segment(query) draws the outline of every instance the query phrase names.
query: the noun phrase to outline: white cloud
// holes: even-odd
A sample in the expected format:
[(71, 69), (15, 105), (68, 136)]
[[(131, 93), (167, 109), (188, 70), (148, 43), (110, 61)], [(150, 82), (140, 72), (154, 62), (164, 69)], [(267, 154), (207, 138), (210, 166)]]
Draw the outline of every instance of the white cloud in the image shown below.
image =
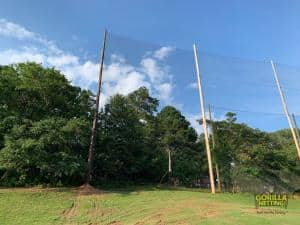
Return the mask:
[(166, 103), (176, 105), (173, 101), (172, 94), (173, 87), (172, 76), (170, 73), (169, 68), (166, 64), (162, 62), (162, 60), (169, 56), (170, 52), (175, 48), (169, 47), (162, 47), (152, 52), (147, 52), (145, 56), (141, 61), (141, 69), (149, 78), (153, 86), (154, 91), (158, 94), (159, 99), (160, 99)]
[(197, 82), (192, 82), (194, 83), (190, 83), (188, 86), (189, 88), (196, 89), (198, 88), (198, 86)]
[(26, 39), (34, 39), (36, 35), (32, 32), (17, 24), (7, 21), (4, 19), (0, 19), (0, 35), (9, 37), (13, 37), (21, 40)]
[(125, 60), (124, 56), (116, 54), (111, 54), (111, 60), (112, 62), (125, 63), (126, 62), (126, 58)]
[(173, 47), (168, 46), (164, 46), (157, 50), (153, 53), (153, 57), (157, 58), (158, 60), (162, 60), (166, 58), (174, 49)]
[(16, 50), (12, 49), (8, 49), (1, 52), (0, 53), (0, 66), (1, 64), (3, 65), (15, 63), (27, 62), (29, 61), (31, 62), (42, 63), (45, 61), (45, 57), (42, 53), (36, 52), (36, 51), (32, 49)]
[(33, 32), (18, 24), (8, 21), (4, 19), (0, 19), (0, 36), (2, 36), (14, 38), (21, 40), (30, 40), (35, 41), (47, 47), (49, 51), (58, 54), (62, 53), (62, 50), (61, 50), (57, 47), (53, 41), (50, 41), (38, 34)]
[(203, 132), (202, 124), (201, 126), (198, 121), (199, 120), (201, 116), (200, 112), (199, 114), (190, 114), (186, 115), (186, 119), (190, 122), (191, 126), (195, 129), (198, 134), (204, 133)]
[(162, 100), (169, 104), (171, 103), (173, 98), (172, 99), (171, 93), (172, 95), (172, 90), (173, 88), (171, 83), (163, 83), (159, 85), (158, 85), (157, 89), (161, 100)]
[(56, 67), (60, 67), (60, 66), (73, 64), (74, 65), (79, 64), (79, 60), (76, 56), (68, 54), (61, 54), (63, 55), (55, 56), (51, 56), (47, 58), (47, 62), (51, 65), (55, 66)]
[(151, 84), (146, 81), (145, 80), (145, 76), (142, 74), (136, 71), (131, 71), (133, 72), (130, 72), (124, 76), (119, 78), (118, 81), (114, 82), (106, 82), (104, 88), (104, 92), (111, 93), (111, 95), (118, 93), (121, 94), (126, 95), (134, 91), (139, 87), (145, 86), (149, 88), (151, 88)]
[[(199, 111), (199, 113), (193, 114), (186, 114), (186, 116), (185, 116), (190, 123), (191, 125), (196, 131), (199, 134), (203, 133), (203, 125), (199, 123), (199, 120), (202, 119), (202, 115)], [(212, 111), (211, 116), (214, 122), (215, 121), (220, 121), (225, 119), (225, 115), (216, 116)], [(205, 113), (207, 120), (209, 117), (209, 113), (207, 110)], [(211, 132), (209, 128), (208, 127), (208, 131)]]
[(146, 59), (142, 59), (141, 63), (143, 71), (148, 75), (151, 81), (151, 82), (158, 83), (165, 79), (168, 74), (168, 73), (164, 67), (160, 67), (155, 59), (151, 58), (144, 58)]
[(106, 82), (114, 81), (117, 82), (119, 78), (120, 79), (127, 76), (130, 73), (134, 71), (136, 71), (136, 69), (134, 66), (127, 64), (125, 58), (122, 56), (114, 54), (112, 54), (111, 57), (111, 63), (108, 65), (104, 65), (104, 72), (103, 81)]
[[(99, 70), (99, 64), (88, 60), (83, 61), (77, 56), (63, 51), (58, 48), (53, 41), (47, 39), (38, 34), (33, 32), (18, 24), (8, 21), (4, 19), (0, 19), (0, 35), (11, 38), (16, 38), (20, 40), (26, 40), (35, 41), (37, 45), (34, 47), (24, 47), (21, 49), (11, 49), (0, 51), (0, 63), (1, 65), (30, 61), (41, 63), (45, 66), (55, 67), (61, 71), (74, 84), (87, 89), (96, 84), (98, 80)], [(171, 75), (168, 66), (160, 61), (167, 58), (173, 48), (169, 47), (163, 47), (149, 53), (145, 57), (141, 58), (140, 65), (135, 66), (128, 63), (122, 55), (111, 54), (111, 64), (104, 64), (103, 83), (100, 103), (102, 106), (109, 97), (117, 93), (125, 95), (133, 91), (142, 86), (147, 87), (152, 95), (156, 96), (165, 103), (174, 105), (172, 97), (173, 84)]]
[(88, 89), (91, 84), (98, 81), (99, 65), (90, 61), (86, 61), (82, 63), (73, 64), (61, 67), (59, 67), (63, 74), (65, 74), (69, 80), (70, 80), (75, 84), (80, 86), (83, 88)]

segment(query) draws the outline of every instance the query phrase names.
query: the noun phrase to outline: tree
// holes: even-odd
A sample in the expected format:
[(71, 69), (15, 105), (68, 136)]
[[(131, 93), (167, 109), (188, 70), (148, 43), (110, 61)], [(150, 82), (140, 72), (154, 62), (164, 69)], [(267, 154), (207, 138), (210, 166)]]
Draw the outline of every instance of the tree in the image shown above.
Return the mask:
[(9, 185), (18, 185), (48, 183), (55, 185), (60, 183), (63, 184), (78, 184), (83, 178), (83, 173), (85, 165), (86, 154), (82, 151), (88, 142), (88, 124), (85, 120), (79, 119), (68, 120), (60, 118), (51, 118), (42, 120), (38, 122), (34, 122), (27, 120), (22, 121), (23, 124), (15, 125), (5, 139), (5, 146), (0, 153), (0, 164), (7, 170), (3, 176)]
[[(236, 115), (233, 113), (226, 113), (226, 119), (222, 121), (216, 121), (214, 122), (216, 137), (216, 146), (214, 156), (220, 166), (220, 169), (225, 187), (229, 188), (237, 177), (249, 176), (251, 177), (258, 178), (265, 181), (272, 179), (280, 183), (281, 179), (273, 172), (282, 170), (289, 167), (288, 162), (287, 154), (283, 152), (279, 143), (280, 139), (275, 139), (274, 134), (270, 134), (250, 127), (245, 124), (236, 122)], [(292, 144), (292, 139), (290, 139), (290, 143)]]
[[(0, 183), (7, 185), (47, 184), (56, 185), (77, 185), (83, 182), (85, 170), (94, 102), (91, 92), (79, 88), (70, 84), (63, 74), (53, 68), (43, 68), (40, 64), (30, 63), (19, 64), (0, 67)], [(99, 184), (117, 182), (125, 183), (158, 182), (166, 170), (168, 162), (166, 150), (172, 151), (172, 180), (180, 184), (189, 185), (199, 178), (205, 178), (207, 174), (207, 165), (204, 148), (203, 135), (198, 136), (193, 128), (180, 111), (171, 106), (166, 106), (158, 113), (159, 100), (151, 96), (144, 86), (127, 95), (114, 95), (101, 110), (99, 114), (98, 128), (95, 150), (95, 166), (93, 183)], [(253, 177), (264, 181), (264, 183), (272, 182), (289, 190), (294, 189), (300, 185), (300, 166), (290, 132), (285, 130), (268, 133), (238, 122), (236, 113), (228, 112), (224, 121), (214, 121), (215, 146), (212, 157), (219, 165), (223, 183), (227, 188), (231, 187), (239, 177)]]
[[(89, 133), (88, 128), (93, 102), (90, 91), (83, 91), (78, 87), (72, 86), (63, 74), (53, 68), (44, 68), (40, 65), (35, 63), (21, 63), (16, 65), (2, 66), (0, 70), (0, 159), (1, 162), (0, 175), (2, 181), (14, 185), (19, 185), (29, 183), (39, 183), (48, 182), (53, 184), (60, 181), (68, 183), (79, 182), (81, 175), (80, 169), (83, 165), (81, 160), (86, 158), (86, 151), (81, 148), (85, 145), (85, 134)], [(75, 137), (78, 144), (74, 145), (75, 141), (67, 142)], [(85, 132), (79, 135), (76, 134), (83, 129)], [(72, 131), (62, 130), (72, 127)]]
[(150, 96), (148, 89), (144, 87), (142, 87), (131, 93), (127, 97), (130, 105), (134, 108), (138, 116), (139, 120), (142, 125), (143, 139), (143, 152), (141, 161), (144, 162), (141, 173), (145, 177), (153, 181), (159, 181), (163, 170), (164, 157), (163, 152), (160, 148), (159, 143), (159, 135), (158, 122), (155, 114), (159, 105), (159, 100)]
[(171, 106), (166, 106), (158, 113), (157, 117), (160, 134), (160, 142), (161, 148), (165, 150), (170, 151), (173, 159), (173, 169), (172, 174), (175, 179), (184, 184), (191, 183), (192, 180), (200, 176), (201, 171), (200, 158), (200, 150), (196, 148), (197, 135), (195, 130), (191, 127), (189, 122), (185, 118), (178, 110)]
[[(105, 105), (105, 106), (100, 116), (101, 125), (100, 123), (98, 134), (102, 141), (97, 145), (101, 147), (96, 146), (95, 155), (96, 161), (100, 161), (103, 163), (99, 164), (95, 163), (95, 179), (99, 180), (103, 176), (105, 180), (109, 179), (114, 180), (133, 180), (139, 172), (142, 164), (139, 160), (143, 147), (142, 138), (143, 140), (142, 131), (142, 125), (139, 121), (138, 116), (133, 107), (131, 107), (126, 97), (121, 95), (116, 95), (111, 98), (109, 103)], [(97, 152), (98, 147), (102, 152)]]
[(70, 118), (82, 116), (89, 117), (91, 112), (91, 107), (93, 103), (91, 99), (91, 93), (88, 91), (83, 91), (78, 87), (70, 85), (70, 84), (63, 74), (53, 68), (44, 68), (40, 65), (35, 63), (21, 63), (19, 64), (1, 67), (0, 72), (0, 108), (2, 109), (0, 115), (3, 118), (7, 116), (18, 116), (16, 117), (37, 121), (46, 117), (53, 116), (66, 118)]

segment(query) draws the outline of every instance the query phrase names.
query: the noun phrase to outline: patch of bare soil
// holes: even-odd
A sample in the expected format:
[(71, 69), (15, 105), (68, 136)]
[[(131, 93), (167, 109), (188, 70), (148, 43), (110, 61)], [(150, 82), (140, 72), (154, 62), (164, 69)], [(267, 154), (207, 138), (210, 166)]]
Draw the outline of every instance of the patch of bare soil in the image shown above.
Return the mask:
[(88, 184), (85, 184), (73, 190), (76, 192), (80, 195), (95, 195), (104, 194), (104, 192), (100, 190), (95, 188), (92, 186)]
[(108, 225), (122, 225), (122, 223), (118, 221), (113, 221), (107, 224)]
[[(84, 201), (86, 198), (90, 198), (87, 196), (94, 195), (95, 195), (96, 200), (99, 200), (102, 196), (100, 195), (104, 193), (103, 192), (95, 188), (90, 185), (83, 185), (79, 187), (72, 189), (73, 192), (77, 194), (76, 200), (72, 203), (71, 207), (63, 212), (63, 216), (65, 221), (64, 225), (72, 224), (74, 218), (79, 214), (80, 202)], [(95, 200), (94, 202), (94, 206), (90, 213), (92, 217), (96, 217), (96, 215), (104, 215), (104, 212), (101, 212), (99, 206)], [(89, 224), (93, 225), (96, 223), (91, 223)]]
[(112, 215), (114, 211), (112, 208), (102, 208), (100, 204), (100, 201), (102, 197), (101, 195), (97, 195), (92, 197), (94, 198), (93, 202), (93, 207), (88, 211), (88, 215), (89, 215), (91, 219), (96, 221), (100, 216), (100, 218), (102, 217)]
[(142, 225), (147, 224), (162, 225), (167, 224), (164, 221), (164, 214), (160, 213), (155, 213), (157, 214), (151, 215), (147, 217), (141, 221), (139, 221), (133, 225)]
[[(234, 207), (230, 204), (222, 203), (218, 203), (200, 204), (197, 200), (193, 200), (189, 199), (178, 202), (174, 205), (172, 204), (160, 209), (154, 214), (148, 216), (133, 225), (142, 225), (146, 224), (161, 225), (165, 225), (168, 217), (173, 217), (173, 215), (180, 214), (182, 210), (189, 209), (193, 210), (195, 213), (199, 215), (199, 220), (203, 220), (216, 217), (223, 213), (226, 210), (230, 209)], [(181, 225), (187, 225), (191, 224), (189, 223), (187, 218), (183, 218), (173, 222), (172, 224)]]
[(227, 204), (221, 203), (213, 203), (209, 204), (206, 204), (203, 208), (199, 209), (200, 217), (200, 218), (205, 219), (216, 217), (223, 213), (226, 210), (232, 208), (232, 206)]
[[(199, 201), (195, 200), (187, 200), (182, 202), (180, 205), (181, 210), (185, 208), (191, 209), (199, 216), (200, 220), (205, 220), (218, 217), (227, 211), (238, 208), (238, 206), (234, 204), (232, 204), (221, 202), (212, 202), (204, 204), (199, 203)], [(183, 221), (183, 223), (180, 223), (180, 220), (178, 224), (191, 224), (186, 221)]]
[(43, 192), (56, 191), (60, 191), (61, 189), (62, 188), (52, 187), (46, 187), (36, 186), (34, 187), (23, 187), (7, 188), (0, 188), (0, 191), (3, 192), (23, 192), (28, 193), (26, 192), (33, 193)]
[(72, 224), (72, 218), (76, 216), (78, 212), (79, 208), (78, 200), (75, 201), (74, 200), (70, 208), (67, 209), (63, 211), (63, 215), (65, 222), (64, 224), (67, 225)]
[(225, 211), (234, 208), (232, 207), (235, 207), (230, 204), (223, 203), (219, 202), (214, 203), (202, 204), (195, 200), (186, 200), (181, 202), (180, 201), (179, 207), (174, 207), (179, 211), (183, 210), (184, 209), (191, 209), (198, 214), (201, 219), (206, 219), (216, 217), (223, 213)]
[(166, 224), (162, 221), (164, 220), (160, 220), (158, 221), (157, 221), (156, 225), (164, 225)]

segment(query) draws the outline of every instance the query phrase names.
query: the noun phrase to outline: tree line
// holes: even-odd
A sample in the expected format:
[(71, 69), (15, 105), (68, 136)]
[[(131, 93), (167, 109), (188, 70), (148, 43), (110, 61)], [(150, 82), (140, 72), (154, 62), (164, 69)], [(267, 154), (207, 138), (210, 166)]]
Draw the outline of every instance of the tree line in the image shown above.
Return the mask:
[[(62, 73), (54, 68), (45, 68), (38, 64), (32, 63), (22, 63), (0, 67), (0, 184), (7, 186), (19, 186), (43, 184), (56, 185), (79, 185), (84, 182), (91, 131), (92, 118), (95, 108), (95, 97), (90, 91), (84, 90), (71, 84)], [(99, 112), (92, 178), (92, 184), (96, 185), (119, 184), (141, 184), (157, 183), (161, 181), (168, 169), (168, 152), (171, 152), (172, 166), (171, 182), (188, 186), (194, 185), (207, 178), (208, 171), (203, 136), (198, 134), (179, 110), (171, 106), (166, 106), (160, 109), (158, 99), (151, 96), (146, 87), (142, 87), (125, 96), (119, 94), (112, 96)], [(292, 185), (282, 180), (276, 171), (283, 171), (300, 176), (300, 166), (289, 130), (283, 130), (271, 133), (267, 133), (237, 122), (235, 113), (228, 113), (225, 120), (211, 123), (211, 129), (214, 133), (215, 146), (212, 151), (214, 163), (219, 165), (222, 187), (231, 187), (237, 174), (244, 174), (258, 178), (275, 177), (280, 180), (286, 185)]]

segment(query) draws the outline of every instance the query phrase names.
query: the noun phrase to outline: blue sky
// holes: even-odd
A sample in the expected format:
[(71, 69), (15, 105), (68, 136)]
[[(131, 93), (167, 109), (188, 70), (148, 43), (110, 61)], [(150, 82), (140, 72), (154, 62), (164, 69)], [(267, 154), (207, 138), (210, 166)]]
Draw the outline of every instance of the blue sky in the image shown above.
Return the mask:
[[(103, 29), (106, 28), (111, 32), (106, 60), (107, 78), (103, 91), (103, 102), (113, 93), (121, 92), (125, 94), (141, 84), (147, 86), (155, 96), (160, 97), (162, 105), (172, 104), (181, 109), (196, 128), (195, 119), (199, 117), (199, 107), (197, 91), (193, 86), (195, 80), (191, 45), (196, 42), (201, 53), (200, 58), (205, 88), (206, 101), (213, 105), (249, 111), (270, 112), (270, 114), (240, 112), (241, 120), (255, 127), (272, 130), (287, 126), (285, 118), (276, 114), (282, 112), (279, 99), (269, 69), (269, 60), (300, 67), (300, 13), (300, 2), (275, 0), (265, 1), (254, 0), (250, 1), (164, 1), (158, 0), (144, 1), (140, 0), (122, 1), (111, 0), (103, 1), (56, 0), (50, 1), (30, 0), (32, 1), (0, 0), (0, 65), (25, 60), (37, 61), (49, 66), (55, 66), (62, 70), (72, 82), (85, 88), (94, 89)], [(281, 75), (287, 75), (282, 79), (286, 88), (292, 87), (296, 91), (287, 90), (292, 112), (299, 113), (300, 107), (296, 106), (297, 94), (298, 69), (278, 65)], [(215, 108), (214, 117), (220, 120), (226, 110)], [(263, 79), (263, 86), (257, 85)], [(136, 42), (131, 39), (142, 40), (142, 42)], [(250, 59), (267, 62), (249, 61)]]

